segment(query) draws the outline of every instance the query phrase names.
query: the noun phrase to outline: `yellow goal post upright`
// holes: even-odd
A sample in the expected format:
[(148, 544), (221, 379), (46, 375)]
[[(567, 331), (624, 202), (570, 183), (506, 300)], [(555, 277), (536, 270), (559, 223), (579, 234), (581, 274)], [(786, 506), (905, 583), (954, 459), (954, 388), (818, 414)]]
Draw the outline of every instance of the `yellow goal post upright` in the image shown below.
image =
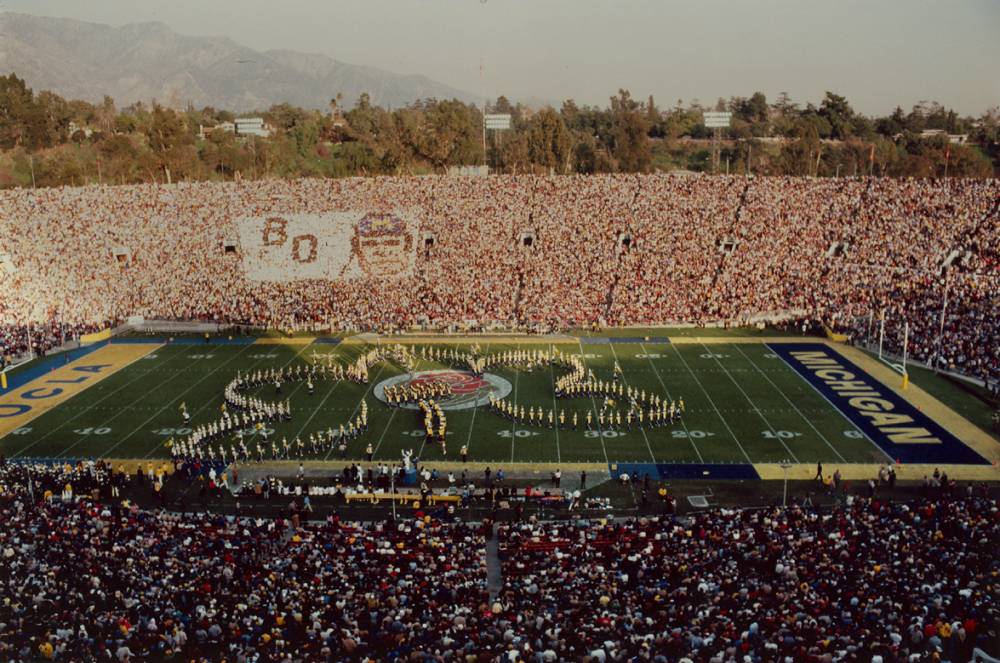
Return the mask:
[(909, 326), (908, 321), (904, 321), (904, 330), (902, 348), (902, 363), (897, 363), (891, 360), (884, 352), (885, 322), (885, 312), (884, 308), (880, 315), (880, 325), (879, 336), (878, 359), (897, 372), (902, 376), (902, 389), (906, 389), (909, 384), (909, 379), (907, 366), (908, 352), (908, 338)]

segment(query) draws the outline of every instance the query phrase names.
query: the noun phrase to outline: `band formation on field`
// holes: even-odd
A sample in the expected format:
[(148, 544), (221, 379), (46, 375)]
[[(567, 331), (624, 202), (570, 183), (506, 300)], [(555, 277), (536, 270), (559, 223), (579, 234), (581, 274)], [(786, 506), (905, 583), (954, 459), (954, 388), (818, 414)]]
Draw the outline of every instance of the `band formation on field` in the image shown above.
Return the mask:
[(991, 437), (914, 387), (905, 392), (891, 384), (864, 355), (848, 360), (846, 346), (794, 338), (760, 340), (732, 338), (703, 343), (616, 339), (615, 343), (521, 338), (460, 339), (340, 343), (288, 338), (286, 343), (194, 343), (196, 339), (118, 339), (17, 380), (0, 398), (0, 450), (13, 457), (174, 458), (224, 464), (287, 461), (338, 461), (346, 459), (502, 464), (635, 466), (740, 464), (757, 466), (759, 476), (770, 473), (766, 465), (828, 463), (968, 466), (978, 477), (995, 470)]

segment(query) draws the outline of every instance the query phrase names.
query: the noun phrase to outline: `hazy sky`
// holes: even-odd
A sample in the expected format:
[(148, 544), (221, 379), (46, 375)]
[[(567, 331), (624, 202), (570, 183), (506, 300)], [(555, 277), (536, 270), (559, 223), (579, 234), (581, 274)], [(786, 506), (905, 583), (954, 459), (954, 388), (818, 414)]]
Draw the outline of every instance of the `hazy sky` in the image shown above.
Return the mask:
[[(661, 107), (696, 98), (708, 104), (720, 96), (747, 96), (760, 89), (772, 100), (784, 90), (796, 101), (819, 101), (826, 89), (846, 95), (857, 109), (868, 114), (889, 112), (897, 103), (907, 109), (919, 100), (937, 100), (965, 114), (978, 114), (1000, 103), (1000, 0), (418, 0), (0, 0), (0, 9), (114, 24), (158, 20), (187, 35), (224, 35), (256, 49), (285, 48), (323, 53), (343, 61), (405, 73), (419, 73), (472, 92), (557, 101), (571, 97), (582, 103), (602, 103), (621, 86), (640, 98), (652, 93)], [(486, 65), (480, 82), (480, 56)]]

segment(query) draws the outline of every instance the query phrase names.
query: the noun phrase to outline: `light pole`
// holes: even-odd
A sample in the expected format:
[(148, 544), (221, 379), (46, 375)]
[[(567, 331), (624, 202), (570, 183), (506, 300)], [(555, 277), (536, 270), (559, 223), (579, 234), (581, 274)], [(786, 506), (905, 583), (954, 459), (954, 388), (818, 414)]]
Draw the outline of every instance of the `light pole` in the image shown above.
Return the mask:
[(786, 459), (779, 464), (783, 471), (784, 478), (783, 485), (783, 496), (782, 505), (784, 508), (787, 504), (787, 474), (788, 470), (792, 465), (792, 463)]
[(941, 312), (939, 322), (939, 328), (936, 343), (936, 348), (934, 364), (934, 372), (939, 374), (940, 368), (940, 363), (943, 339), (943, 334), (948, 304), (949, 284), (950, 286), (949, 271), (945, 267), (945, 284)]
[(394, 467), (390, 473), (391, 477), (391, 493), (390, 497), (392, 506), (392, 516), (394, 523), (396, 520), (396, 513), (395, 480), (396, 472)]

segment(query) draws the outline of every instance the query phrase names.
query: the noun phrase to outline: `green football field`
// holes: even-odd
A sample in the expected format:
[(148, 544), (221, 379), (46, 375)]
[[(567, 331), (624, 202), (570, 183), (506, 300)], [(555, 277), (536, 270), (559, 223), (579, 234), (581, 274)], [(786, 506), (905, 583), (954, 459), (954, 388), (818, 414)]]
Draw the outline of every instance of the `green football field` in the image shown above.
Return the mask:
[[(614, 430), (583, 427), (586, 410), (600, 411), (603, 398), (555, 399), (553, 384), (561, 369), (551, 366), (529, 370), (501, 367), (488, 371), (511, 384), (510, 401), (526, 406), (578, 414), (582, 424), (576, 429), (515, 424), (482, 407), (447, 412), (449, 454), (445, 459), (437, 445), (426, 444), (418, 411), (389, 407), (375, 397), (372, 389), (383, 380), (408, 373), (395, 363), (383, 362), (372, 367), (368, 384), (320, 381), (310, 396), (303, 382), (287, 383), (280, 398), (291, 400), (292, 421), (268, 424), (273, 439), (307, 437), (309, 433), (337, 428), (356, 414), (363, 398), (368, 403), (369, 430), (348, 447), (348, 458), (361, 458), (370, 442), (377, 458), (398, 461), (403, 450), (412, 449), (423, 461), (456, 460), (461, 445), (468, 445), (471, 461), (501, 464), (511, 462), (566, 463), (675, 463), (822, 462), (881, 463), (888, 457), (763, 343), (686, 344), (652, 343), (590, 344), (585, 336), (579, 342), (552, 344), (480, 341), (480, 353), (559, 347), (563, 353), (577, 354), (598, 379), (611, 380), (615, 361), (619, 361), (626, 385), (686, 403), (685, 415), (675, 424), (651, 429)], [(372, 345), (178, 344), (165, 344), (0, 439), (0, 452), (9, 457), (50, 457), (156, 458), (170, 456), (166, 441), (188, 434), (178, 407), (185, 402), (195, 427), (218, 419), (225, 385), (240, 372), (323, 361), (329, 356), (345, 365)], [(413, 372), (453, 368), (444, 362), (421, 360)], [(278, 399), (271, 384), (252, 392), (264, 399)], [(338, 461), (340, 454), (333, 450), (304, 458)], [(470, 345), (440, 343), (437, 347), (469, 351)], [(246, 446), (255, 449), (252, 436)]]

